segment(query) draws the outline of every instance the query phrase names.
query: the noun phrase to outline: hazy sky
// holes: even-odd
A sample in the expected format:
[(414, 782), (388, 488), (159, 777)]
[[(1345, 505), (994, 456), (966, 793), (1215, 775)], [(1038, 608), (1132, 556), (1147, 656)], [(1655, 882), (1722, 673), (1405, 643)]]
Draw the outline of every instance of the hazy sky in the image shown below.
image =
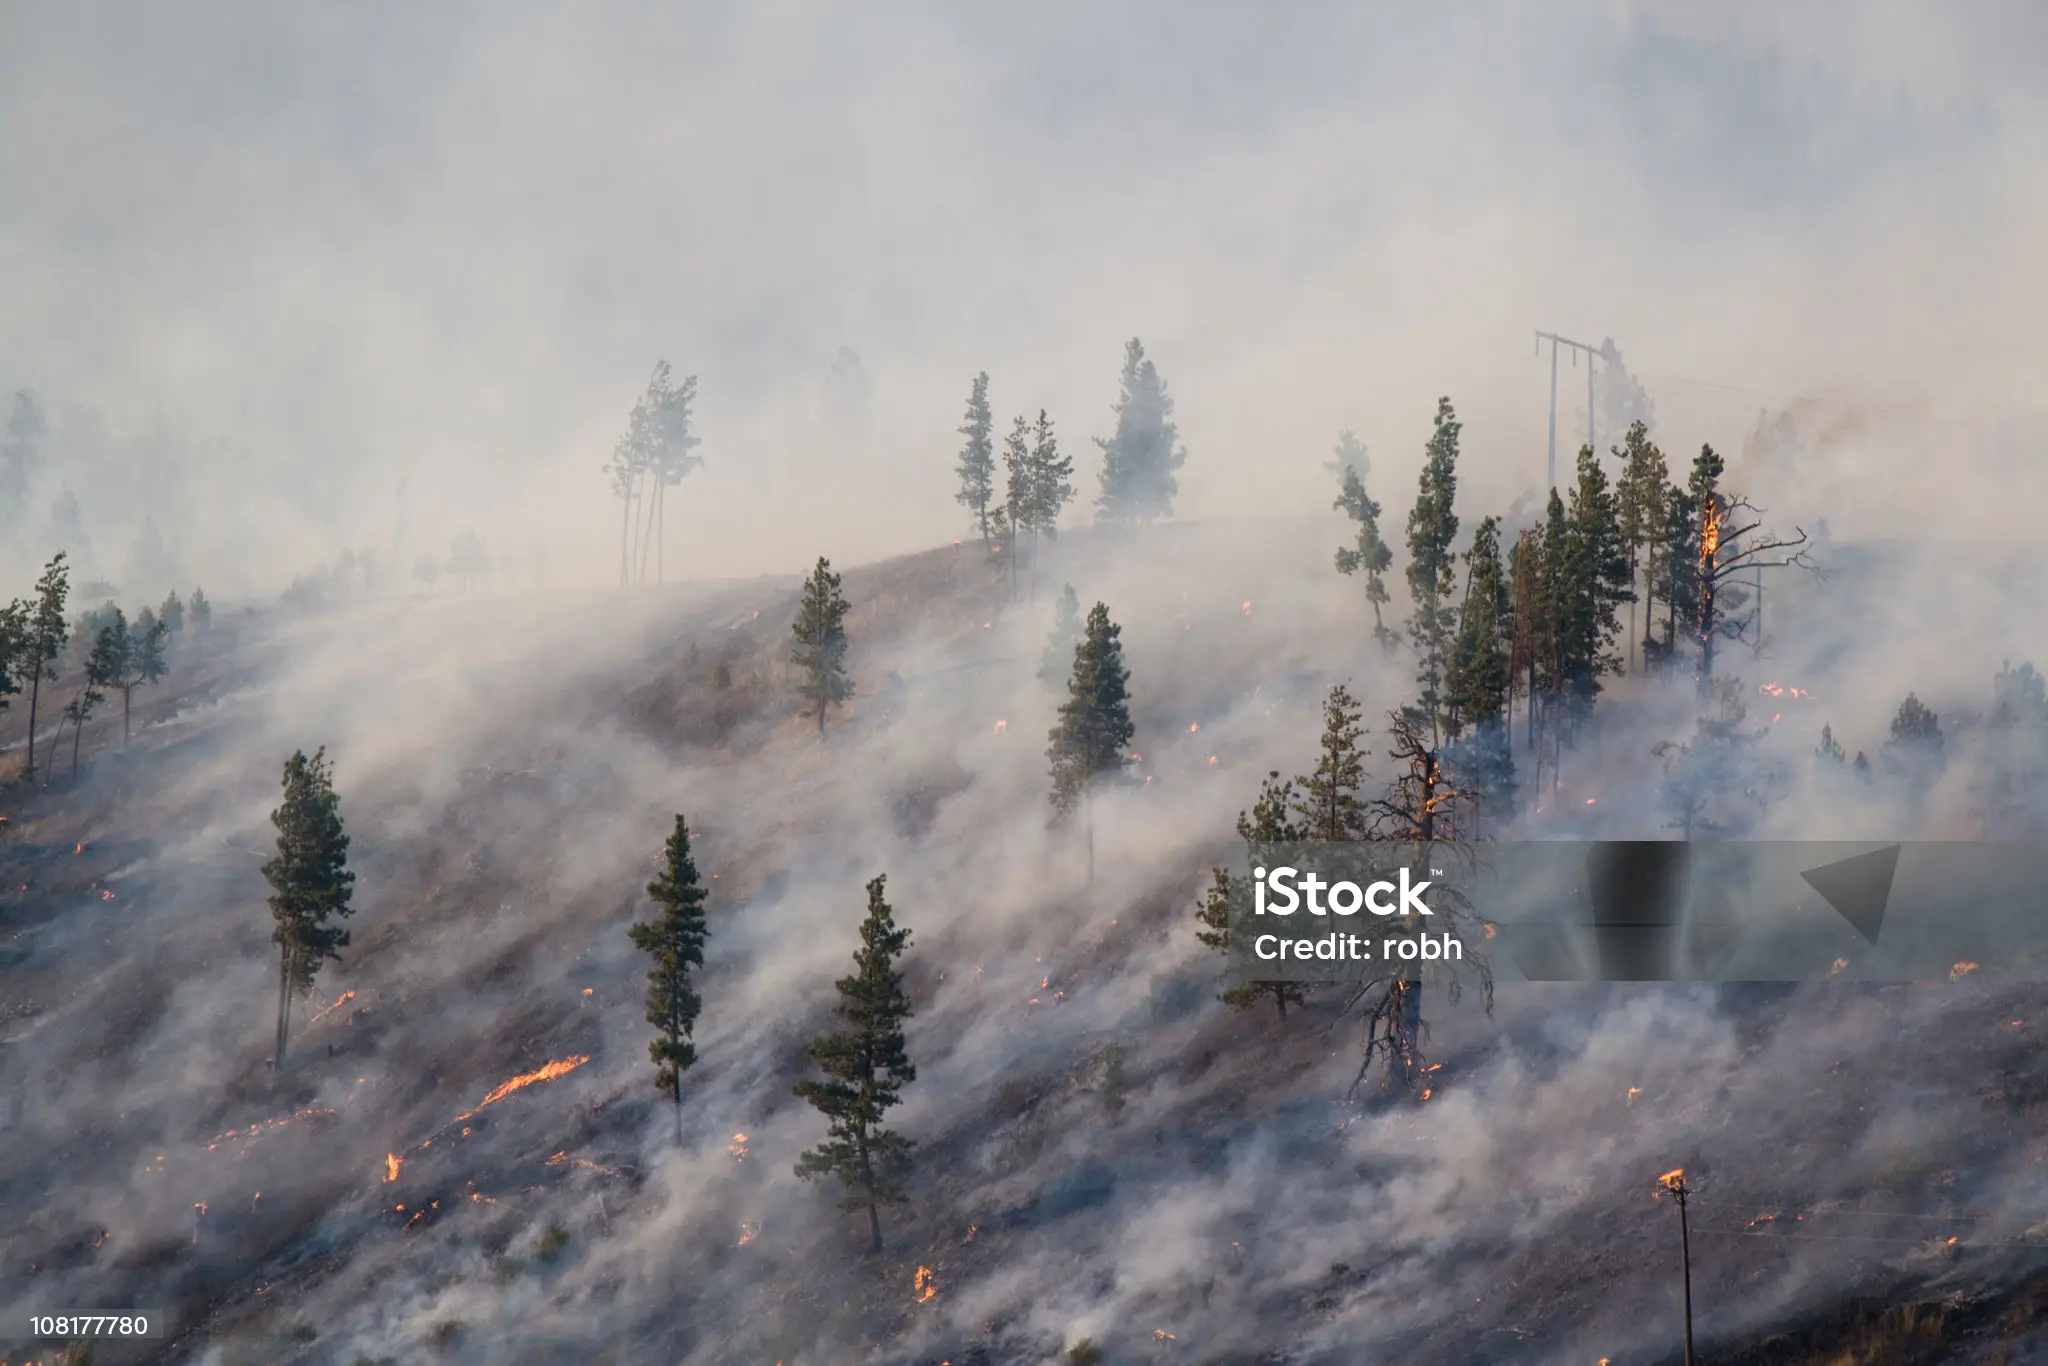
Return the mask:
[[(1534, 328), (1618, 341), (1657, 398), (1671, 449), (1737, 442), (1757, 407), (1820, 391), (1940, 420), (1991, 421), (2048, 362), (2041, 177), (2048, 140), (2048, 13), (2035, 4), (1670, 4), (890, 6), (868, 13), (801, 4), (273, 6), (195, 2), (172, 7), (16, 3), (0, 14), (0, 382), (96, 409), (116, 431), (166, 427), (239, 453), (200, 461), (193, 478), (261, 478), (288, 505), (210, 543), (277, 557), (284, 577), (323, 547), (389, 535), (402, 477), (412, 530), (473, 521), (505, 545), (541, 541), (563, 573), (605, 574), (615, 518), (599, 469), (654, 358), (700, 376), (704, 465), (672, 509), (676, 558), (691, 572), (747, 572), (907, 549), (960, 533), (947, 472), (969, 377), (988, 368), (999, 416), (1048, 407), (1094, 488), (1091, 436), (1107, 432), (1122, 341), (1142, 335), (1175, 390), (1188, 451), (1182, 514), (1298, 509), (1327, 499), (1319, 467), (1338, 428), (1354, 426), (1373, 449), (1382, 498), (1404, 499), (1438, 392), (1465, 411), (1471, 496), (1503, 502), (1541, 470), (1547, 367), (1531, 354)], [(1575, 431), (1584, 376), (1567, 371), (1562, 424)], [(842, 347), (858, 354), (860, 381), (827, 385)]]

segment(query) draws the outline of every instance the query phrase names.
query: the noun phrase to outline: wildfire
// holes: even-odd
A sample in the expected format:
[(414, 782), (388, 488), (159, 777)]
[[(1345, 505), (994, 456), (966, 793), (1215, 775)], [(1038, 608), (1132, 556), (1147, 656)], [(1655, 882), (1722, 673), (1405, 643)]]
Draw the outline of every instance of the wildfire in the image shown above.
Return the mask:
[(1838, 958), (1833, 961), (1829, 971), (1830, 977), (1843, 971), (1849, 966), (1846, 958)]
[(1156, 1342), (1164, 1342), (1177, 1340), (1175, 1335), (1163, 1329), (1155, 1329), (1154, 1337)]
[(617, 1170), (561, 1151), (551, 1156), (544, 1165), (551, 1166), (569, 1165), (586, 1168), (612, 1177), (621, 1177), (623, 1174)]
[(1759, 685), (1759, 693), (1775, 698), (1790, 698), (1800, 700), (1810, 699), (1812, 695), (1808, 690), (1796, 687), (1783, 686), (1774, 682)]
[(978, 1233), (978, 1225), (971, 1225), (968, 1226), (963, 1242), (973, 1242)]
[(86, 845), (82, 841), (76, 845), (74, 852), (76, 854), (82, 854)]
[(1684, 1168), (1675, 1168), (1657, 1177), (1657, 1184), (1666, 1189), (1672, 1189), (1684, 1179)]
[(727, 1150), (735, 1163), (743, 1163), (751, 1153), (748, 1144), (748, 1136), (744, 1133), (735, 1133)]
[(1189, 726), (1190, 733), (1198, 732), (1200, 728), (1199, 723), (1191, 723), (1190, 728)]
[(1719, 498), (1710, 497), (1706, 500), (1701, 527), (1699, 563), (1704, 577), (1710, 574), (1714, 568), (1721, 536), (1722, 510)]
[(386, 1184), (393, 1183), (398, 1179), (403, 1163), (403, 1159), (397, 1155), (387, 1153), (386, 1162), (386, 1174), (384, 1180)]
[(1218, 756), (1212, 755), (1207, 758), (1207, 764), (1210, 766), (1216, 766), (1218, 763)]
[(931, 1268), (920, 1265), (915, 1273), (914, 1280), (915, 1303), (925, 1303), (934, 1297), (937, 1293)]
[(744, 1221), (741, 1225), (741, 1234), (739, 1239), (738, 1246), (745, 1246), (752, 1242), (758, 1235), (759, 1231), (758, 1225)]
[(338, 997), (336, 1001), (315, 1014), (308, 1022), (309, 1027), (355, 996), (355, 990), (350, 989)]
[(1625, 1105), (1632, 1104), (1634, 1098), (1642, 1093), (1642, 1088), (1635, 1086), (1631, 1086), (1627, 1088), (1625, 1101)]
[(1950, 973), (1950, 981), (1959, 981), (1965, 976), (1978, 969), (1980, 965), (1973, 961), (1964, 960), (1954, 964)]
[(1006, 731), (1007, 723), (1007, 719), (997, 719), (994, 725), (993, 733), (1000, 734)]
[(512, 1093), (532, 1084), (553, 1080), (575, 1069), (588, 1061), (588, 1055), (574, 1055), (565, 1059), (549, 1063), (535, 1071), (517, 1076), (499, 1085), (477, 1107), (478, 1111)]

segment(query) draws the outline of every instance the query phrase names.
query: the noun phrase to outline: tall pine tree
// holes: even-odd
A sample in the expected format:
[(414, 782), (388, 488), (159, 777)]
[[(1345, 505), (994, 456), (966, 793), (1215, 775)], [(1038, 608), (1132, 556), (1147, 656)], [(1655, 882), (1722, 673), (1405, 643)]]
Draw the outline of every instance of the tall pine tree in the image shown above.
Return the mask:
[(1080, 807), (1086, 823), (1089, 878), (1092, 883), (1094, 860), (1093, 821), (1088, 797), (1100, 784), (1121, 778), (1130, 762), (1128, 748), (1135, 732), (1129, 715), (1128, 672), (1123, 661), (1119, 627), (1111, 621), (1105, 604), (1098, 602), (1089, 612), (1081, 642), (1076, 646), (1067, 699), (1050, 734), (1047, 754), (1051, 767), (1052, 786), (1051, 799), (1057, 817), (1064, 818)]
[(1646, 671), (1657, 566), (1657, 550), (1664, 540), (1666, 512), (1663, 502), (1670, 475), (1664, 455), (1649, 438), (1647, 425), (1640, 419), (1629, 426), (1622, 446), (1614, 450), (1624, 464), (1616, 485), (1616, 513), (1620, 532), (1627, 549), (1629, 584), (1632, 592), (1636, 590), (1641, 570), (1642, 629), (1634, 630), (1635, 612), (1630, 615), (1631, 632)]
[(1004, 442), (1006, 489), (1001, 521), (1003, 531), (1007, 533), (1007, 553), (1011, 555), (1010, 572), (1013, 599), (1017, 596), (1021, 572), (1019, 561), (1027, 552), (1027, 543), (1035, 544), (1037, 524), (1037, 504), (1031, 456), (1031, 429), (1025, 417), (1018, 416)]
[(808, 711), (815, 713), (819, 738), (824, 736), (827, 710), (851, 697), (854, 689), (844, 665), (848, 644), (843, 623), (849, 607), (840, 592), (841, 578), (831, 571), (828, 559), (821, 556), (803, 590), (793, 634), (795, 638), (791, 658), (800, 671), (799, 693)]
[(261, 870), (272, 891), (268, 903), (275, 923), (272, 938), (280, 951), (280, 982), (274, 1067), (282, 1069), (288, 1040), (291, 997), (309, 993), (324, 962), (338, 960), (350, 937), (347, 930), (330, 922), (352, 915), (353, 873), (347, 867), (348, 844), (331, 770), (323, 747), (310, 759), (299, 750), (284, 765), (282, 804), (270, 816), (277, 833), (277, 853)]
[(1077, 647), (1083, 638), (1084, 629), (1076, 592), (1071, 584), (1065, 584), (1056, 602), (1053, 621), (1037, 675), (1040, 682), (1060, 687), (1069, 678)]
[(69, 590), (69, 570), (65, 553), (60, 551), (49, 560), (35, 587), (36, 596), (27, 613), (23, 665), (29, 681), (30, 705), (25, 776), (33, 779), (36, 772), (35, 751), (39, 699), (42, 681), (56, 681), (56, 666), (69, 637), (66, 607)]
[(1619, 521), (1617, 501), (1598, 460), (1589, 447), (1581, 447), (1577, 463), (1577, 481), (1571, 493), (1568, 534), (1569, 552), (1562, 599), (1558, 604), (1566, 732), (1568, 737), (1584, 724), (1602, 687), (1600, 678), (1618, 671), (1622, 662), (1612, 646), (1620, 630), (1619, 607), (1632, 598), (1626, 541)]
[(958, 430), (966, 438), (956, 468), (959, 484), (956, 501), (969, 510), (979, 528), (986, 550), (991, 542), (990, 510), (995, 488), (995, 459), (992, 432), (992, 416), (988, 398), (989, 376), (984, 370), (973, 380), (964, 423)]
[[(1262, 783), (1259, 797), (1249, 812), (1240, 812), (1236, 829), (1246, 845), (1248, 863), (1255, 867), (1265, 865), (1280, 846), (1304, 839), (1304, 833), (1294, 820), (1299, 801), (1295, 780), (1283, 780), (1276, 769)], [(1232, 904), (1237, 889), (1228, 868), (1216, 867), (1211, 869), (1211, 882), (1198, 909), (1198, 941), (1228, 958), (1234, 943)], [(1271, 999), (1283, 1024), (1289, 1007), (1303, 1002), (1310, 984), (1273, 980), (1253, 980), (1225, 990), (1219, 999), (1233, 1010), (1250, 1009), (1262, 1000)]]
[(1456, 610), (1454, 605), (1457, 519), (1454, 510), (1460, 426), (1448, 397), (1440, 398), (1419, 481), (1418, 496), (1407, 523), (1409, 558), (1406, 574), (1414, 604), (1409, 635), (1418, 655), (1421, 723), (1434, 749), (1443, 719), (1445, 670), (1456, 629)]
[(708, 930), (705, 912), (706, 893), (701, 887), (690, 849), (690, 835), (685, 817), (679, 813), (664, 848), (665, 867), (645, 889), (660, 911), (656, 919), (629, 926), (630, 941), (651, 959), (645, 1003), (647, 1021), (657, 1029), (657, 1037), (649, 1042), (649, 1054), (656, 1066), (655, 1089), (672, 1100), (679, 1144), (683, 1136), (680, 1103), (682, 1073), (694, 1064), (697, 1054), (691, 1037), (703, 1003), (692, 982), (692, 968), (702, 968)]
[(879, 875), (867, 884), (868, 913), (861, 927), (862, 947), (854, 953), (855, 973), (836, 982), (839, 999), (835, 1012), (844, 1028), (811, 1040), (806, 1053), (826, 1076), (822, 1081), (806, 1079), (792, 1089), (829, 1120), (826, 1142), (803, 1154), (794, 1170), (801, 1180), (835, 1176), (844, 1190), (839, 1207), (846, 1212), (867, 1211), (873, 1251), (883, 1250), (879, 1206), (903, 1202), (911, 1142), (882, 1126), (887, 1111), (899, 1103), (901, 1088), (915, 1080), (916, 1072), (908, 1057), (902, 1023), (913, 1014), (897, 963), (909, 944), (910, 930), (897, 927), (884, 896), (885, 877)]
[(1071, 480), (1073, 461), (1071, 457), (1061, 454), (1051, 420), (1042, 408), (1032, 432), (1032, 441), (1028, 462), (1029, 499), (1033, 532), (1031, 598), (1034, 602), (1039, 539), (1049, 542), (1056, 539), (1059, 516), (1076, 492)]
[(1351, 432), (1341, 432), (1335, 458), (1330, 464), (1340, 481), (1340, 492), (1332, 507), (1343, 512), (1357, 525), (1353, 545), (1336, 550), (1335, 567), (1341, 575), (1363, 574), (1367, 599), (1374, 616), (1373, 638), (1384, 648), (1391, 649), (1396, 641), (1395, 633), (1385, 626), (1381, 609), (1391, 600), (1383, 577), (1392, 560), (1392, 550), (1383, 537), (1378, 524), (1382, 506), (1368, 495), (1364, 481), (1369, 469), (1365, 449)]
[(1136, 337), (1127, 343), (1117, 405), (1115, 435), (1096, 441), (1104, 456), (1098, 501), (1098, 521), (1123, 524), (1148, 522), (1169, 516), (1178, 490), (1177, 473), (1185, 462), (1185, 452), (1178, 445), (1178, 429), (1172, 420), (1173, 404), (1164, 381)]
[(1505, 821), (1512, 813), (1514, 773), (1508, 711), (1512, 678), (1510, 667), (1515, 641), (1514, 601), (1499, 545), (1500, 519), (1489, 515), (1476, 528), (1466, 559), (1468, 575), (1458, 634), (1448, 671), (1448, 713), (1452, 721), (1448, 763), (1458, 784), (1471, 793), (1478, 812)]

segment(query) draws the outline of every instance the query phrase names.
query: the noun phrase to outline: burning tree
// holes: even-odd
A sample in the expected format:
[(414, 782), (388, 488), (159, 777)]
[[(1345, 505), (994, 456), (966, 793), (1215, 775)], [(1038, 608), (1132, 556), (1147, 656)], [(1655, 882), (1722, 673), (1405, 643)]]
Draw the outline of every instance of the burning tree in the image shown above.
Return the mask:
[(993, 500), (995, 463), (992, 436), (992, 416), (988, 399), (989, 376), (984, 370), (973, 380), (964, 423), (958, 430), (966, 438), (956, 470), (960, 485), (955, 500), (969, 510), (978, 525), (986, 550), (990, 544), (990, 505)]
[(793, 630), (795, 641), (791, 657), (802, 673), (798, 689), (807, 709), (815, 712), (819, 736), (824, 737), (827, 710), (852, 696), (853, 686), (847, 675), (844, 662), (848, 644), (843, 622), (850, 607), (840, 592), (841, 577), (831, 572), (828, 560), (822, 556), (805, 584)]
[(907, 1055), (902, 1023), (913, 1014), (897, 964), (910, 941), (910, 930), (897, 927), (884, 896), (885, 875), (867, 883), (868, 913), (861, 927), (862, 946), (854, 954), (856, 972), (835, 982), (840, 999), (835, 1011), (846, 1027), (812, 1040), (806, 1051), (827, 1079), (800, 1081), (792, 1090), (829, 1119), (827, 1141), (802, 1155), (794, 1171), (801, 1180), (836, 1176), (844, 1189), (839, 1208), (846, 1212), (867, 1211), (873, 1251), (883, 1250), (879, 1209), (882, 1204), (903, 1202), (911, 1142), (881, 1126), (887, 1110), (899, 1103), (901, 1088), (915, 1080), (916, 1072)]
[[(1381, 797), (1368, 804), (1373, 839), (1410, 846), (1409, 866), (1429, 867), (1434, 859), (1461, 852), (1453, 840), (1458, 815), (1470, 798), (1445, 780), (1439, 756), (1424, 731), (1418, 709), (1406, 708), (1390, 714), (1390, 756), (1406, 767)], [(1364, 1082), (1376, 1060), (1386, 1066), (1386, 1080), (1397, 1078), (1411, 1091), (1419, 1088), (1428, 1070), (1422, 1057), (1428, 1030), (1421, 1011), (1424, 972), (1420, 965), (1395, 969), (1389, 976), (1360, 982), (1350, 988), (1341, 1009), (1359, 1014), (1366, 1038), (1354, 1087)], [(1452, 888), (1440, 888), (1433, 904), (1440, 929), (1466, 939), (1464, 931), (1475, 918), (1469, 902)], [(1493, 978), (1485, 957), (1473, 953), (1467, 961), (1481, 983), (1486, 1010), (1493, 1010)], [(1445, 979), (1446, 995), (1455, 1004), (1462, 996), (1464, 981), (1459, 967), (1448, 967)]]
[(1340, 574), (1364, 574), (1367, 600), (1374, 615), (1373, 637), (1384, 649), (1393, 649), (1398, 637), (1383, 623), (1382, 608), (1391, 600), (1383, 577), (1392, 560), (1392, 551), (1379, 529), (1380, 504), (1368, 495), (1364, 481), (1369, 466), (1365, 450), (1349, 430), (1340, 434), (1332, 467), (1340, 481), (1340, 493), (1333, 506), (1357, 523), (1354, 544), (1335, 551), (1335, 567)]
[(1111, 622), (1105, 604), (1098, 602), (1089, 612), (1082, 639), (1075, 651), (1067, 699), (1060, 707), (1058, 721), (1050, 732), (1047, 756), (1050, 762), (1055, 819), (1062, 820), (1082, 808), (1086, 832), (1089, 879), (1092, 884), (1094, 853), (1091, 796), (1096, 786), (1122, 777), (1131, 759), (1127, 750), (1135, 731), (1129, 716), (1128, 672), (1123, 663), (1119, 626)]
[(706, 900), (690, 850), (690, 835), (686, 819), (679, 812), (665, 847), (666, 866), (645, 889), (660, 910), (658, 918), (629, 926), (631, 942), (653, 960), (647, 976), (646, 1017), (659, 1033), (649, 1044), (657, 1091), (671, 1099), (679, 1144), (683, 1138), (680, 1102), (681, 1075), (697, 1060), (692, 1035), (702, 1002), (692, 983), (691, 969), (702, 967), (708, 930), (704, 908)]
[(1694, 461), (1687, 492), (1697, 526), (1696, 569), (1692, 586), (1696, 610), (1694, 637), (1699, 649), (1698, 691), (1701, 702), (1710, 700), (1716, 642), (1723, 638), (1740, 641), (1753, 616), (1733, 616), (1730, 609), (1739, 608), (1746, 596), (1734, 587), (1733, 579), (1740, 571), (1795, 566), (1813, 570), (1813, 563), (1804, 548), (1808, 539), (1801, 528), (1791, 540), (1762, 532), (1761, 512), (1743, 498), (1723, 494), (1718, 485), (1725, 463), (1709, 444)]
[(280, 948), (280, 980), (275, 1067), (282, 1070), (288, 1038), (290, 997), (310, 993), (319, 969), (349, 943), (349, 931), (328, 922), (352, 914), (351, 898), (354, 875), (346, 866), (349, 844), (323, 746), (310, 759), (299, 750), (284, 764), (284, 800), (270, 817), (277, 830), (277, 855), (263, 866), (263, 874), (273, 891), (268, 901), (275, 923), (272, 939)]

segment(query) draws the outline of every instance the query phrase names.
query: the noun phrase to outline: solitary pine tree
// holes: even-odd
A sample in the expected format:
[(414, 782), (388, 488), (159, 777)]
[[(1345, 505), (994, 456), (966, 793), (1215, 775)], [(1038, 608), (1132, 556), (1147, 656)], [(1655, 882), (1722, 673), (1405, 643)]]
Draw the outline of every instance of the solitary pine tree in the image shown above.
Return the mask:
[(1035, 583), (1038, 558), (1037, 535), (1049, 542), (1056, 539), (1058, 519), (1076, 492), (1070, 480), (1074, 466), (1071, 456), (1061, 455), (1049, 415), (1042, 408), (1032, 432), (1032, 442), (1028, 463), (1029, 498), (1035, 535), (1032, 550), (1032, 598), (1035, 602)]
[(1455, 586), (1457, 516), (1453, 512), (1461, 425), (1447, 396), (1439, 404), (1419, 481), (1418, 496), (1407, 523), (1409, 562), (1405, 571), (1415, 606), (1409, 630), (1420, 663), (1418, 708), (1434, 749), (1443, 717), (1445, 672), (1456, 629), (1456, 611), (1452, 598)]
[(1348, 430), (1340, 435), (1335, 458), (1331, 464), (1340, 481), (1340, 492), (1332, 507), (1345, 513), (1356, 525), (1354, 545), (1337, 549), (1334, 563), (1339, 574), (1364, 574), (1366, 597), (1374, 616), (1373, 638), (1384, 648), (1391, 649), (1398, 638), (1383, 622), (1382, 608), (1391, 600), (1383, 578), (1392, 561), (1392, 550), (1383, 537), (1378, 524), (1382, 506), (1368, 495), (1364, 481), (1368, 470), (1365, 449)]
[(55, 668), (69, 637), (65, 611), (69, 588), (69, 570), (65, 553), (60, 551), (50, 559), (36, 585), (36, 596), (27, 613), (23, 664), (29, 680), (30, 704), (25, 777), (35, 776), (35, 748), (40, 686), (45, 679), (56, 681)]
[(1111, 622), (1105, 604), (1098, 602), (1089, 612), (1082, 641), (1076, 646), (1067, 699), (1060, 707), (1058, 720), (1050, 734), (1047, 754), (1051, 764), (1052, 787), (1051, 800), (1057, 816), (1063, 818), (1080, 806), (1086, 820), (1089, 879), (1092, 883), (1094, 860), (1092, 813), (1087, 797), (1099, 783), (1121, 777), (1130, 761), (1127, 749), (1135, 732), (1129, 716), (1128, 672), (1123, 663), (1119, 627)]
[(697, 1059), (692, 1037), (702, 1000), (692, 984), (691, 969), (702, 967), (708, 931), (704, 907), (706, 900), (690, 850), (690, 835), (685, 817), (677, 813), (673, 830), (665, 845), (665, 867), (646, 889), (660, 911), (656, 919), (631, 925), (628, 932), (634, 946), (651, 957), (646, 998), (646, 1018), (658, 1031), (649, 1045), (657, 1091), (671, 1099), (679, 1144), (683, 1135), (680, 1104), (681, 1076)]
[(883, 1249), (879, 1206), (903, 1202), (911, 1142), (882, 1126), (886, 1112), (900, 1101), (900, 1089), (917, 1078), (908, 1056), (902, 1023), (913, 1014), (897, 963), (910, 941), (910, 930), (897, 927), (884, 896), (885, 876), (878, 876), (867, 884), (868, 913), (861, 927), (862, 946), (854, 953), (855, 973), (836, 982), (839, 999), (835, 1012), (844, 1028), (811, 1040), (806, 1052), (826, 1078), (797, 1082), (793, 1092), (828, 1118), (827, 1141), (802, 1155), (794, 1171), (802, 1180), (834, 1175), (842, 1185), (842, 1211), (867, 1210), (873, 1251)]
[(989, 374), (982, 372), (973, 380), (964, 423), (958, 430), (966, 438), (956, 468), (960, 486), (955, 500), (969, 510), (979, 528), (986, 550), (991, 542), (990, 508), (994, 499), (995, 467), (991, 412), (988, 400)]
[(843, 623), (849, 607), (840, 592), (841, 577), (831, 572), (828, 560), (822, 556), (806, 582), (793, 631), (795, 639), (791, 658), (801, 671), (799, 693), (808, 709), (815, 712), (819, 736), (824, 737), (827, 710), (852, 696), (853, 686), (847, 675), (844, 663), (848, 645)]
[(1666, 515), (1663, 502), (1670, 475), (1664, 455), (1649, 438), (1647, 425), (1640, 419), (1629, 426), (1622, 446), (1613, 452), (1623, 461), (1622, 473), (1616, 482), (1616, 515), (1620, 533), (1627, 550), (1629, 585), (1633, 593), (1641, 575), (1644, 590), (1638, 595), (1643, 604), (1641, 631), (1633, 630), (1637, 614), (1631, 609), (1630, 626), (1646, 667), (1656, 572), (1656, 551), (1664, 539)]
[(1117, 421), (1114, 436), (1096, 441), (1104, 456), (1097, 505), (1099, 522), (1126, 524), (1150, 521), (1169, 516), (1178, 490), (1177, 472), (1185, 462), (1185, 452), (1178, 446), (1178, 429), (1172, 420), (1173, 404), (1164, 381), (1136, 337), (1127, 342), (1116, 412)]
[(1037, 524), (1037, 509), (1031, 459), (1030, 427), (1026, 419), (1019, 415), (1004, 442), (1005, 496), (1001, 520), (1011, 561), (1010, 566), (1012, 597), (1016, 598), (1021, 572), (1018, 560), (1032, 547), (1025, 544), (1034, 541)]
[(1508, 713), (1512, 676), (1509, 668), (1515, 641), (1513, 594), (1499, 548), (1499, 518), (1488, 516), (1476, 528), (1470, 550), (1466, 551), (1467, 582), (1458, 635), (1448, 671), (1448, 713), (1453, 723), (1449, 747), (1450, 765), (1459, 784), (1472, 794), (1477, 811), (1504, 819), (1512, 812), (1514, 773)]
[(280, 983), (274, 1066), (281, 1071), (288, 1041), (290, 998), (310, 992), (320, 968), (349, 944), (349, 931), (329, 922), (352, 915), (351, 897), (355, 874), (347, 869), (348, 844), (330, 767), (323, 746), (310, 759), (299, 750), (284, 764), (284, 799), (270, 817), (277, 830), (277, 855), (263, 866), (263, 875), (273, 891), (268, 902), (275, 923), (272, 938), (280, 950)]
[(184, 606), (175, 590), (168, 594), (159, 611), (158, 618), (171, 633), (175, 634), (183, 630), (185, 613)]
[(1069, 677), (1076, 649), (1083, 637), (1083, 622), (1079, 611), (1077, 594), (1072, 585), (1066, 584), (1056, 602), (1053, 622), (1038, 672), (1040, 682), (1058, 686)]

